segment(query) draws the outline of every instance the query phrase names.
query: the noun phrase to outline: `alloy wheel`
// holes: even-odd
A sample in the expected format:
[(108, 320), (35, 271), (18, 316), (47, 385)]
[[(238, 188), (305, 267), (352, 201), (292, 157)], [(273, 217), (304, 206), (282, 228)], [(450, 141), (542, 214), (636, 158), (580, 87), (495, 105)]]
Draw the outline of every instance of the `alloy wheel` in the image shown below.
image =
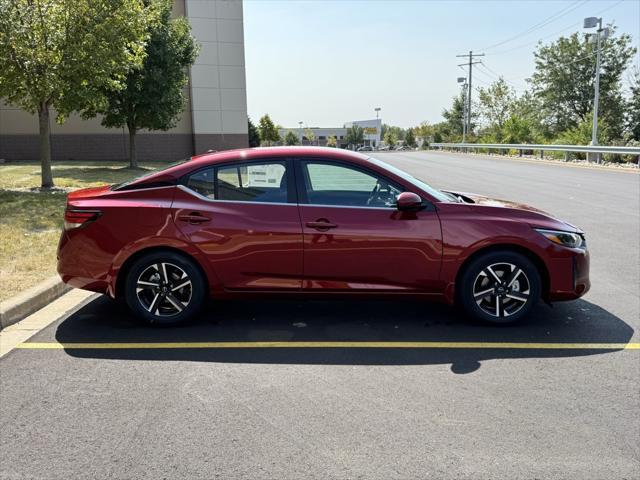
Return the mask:
[(164, 317), (169, 317), (179, 314), (188, 306), (191, 301), (193, 290), (192, 282), (185, 270), (172, 263), (164, 262), (159, 262), (150, 265), (140, 274), (136, 282), (136, 295), (143, 308), (153, 315)]
[(528, 277), (522, 269), (511, 263), (495, 263), (486, 267), (477, 275), (473, 285), (473, 296), (476, 303), (483, 312), (494, 317), (501, 318), (508, 317), (517, 313), (527, 304), (531, 293), (531, 284)]

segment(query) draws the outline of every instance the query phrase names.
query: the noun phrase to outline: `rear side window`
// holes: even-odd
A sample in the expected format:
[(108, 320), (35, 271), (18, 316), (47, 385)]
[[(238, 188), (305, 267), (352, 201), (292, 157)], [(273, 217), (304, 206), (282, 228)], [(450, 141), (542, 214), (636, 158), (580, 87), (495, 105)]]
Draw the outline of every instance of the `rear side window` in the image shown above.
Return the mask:
[(213, 168), (199, 171), (189, 176), (185, 185), (190, 189), (210, 199), (215, 199), (214, 170)]
[(285, 161), (258, 163), (242, 163), (201, 170), (189, 176), (185, 184), (188, 188), (211, 200), (244, 201), (266, 203), (287, 203), (288, 197), (287, 167)]

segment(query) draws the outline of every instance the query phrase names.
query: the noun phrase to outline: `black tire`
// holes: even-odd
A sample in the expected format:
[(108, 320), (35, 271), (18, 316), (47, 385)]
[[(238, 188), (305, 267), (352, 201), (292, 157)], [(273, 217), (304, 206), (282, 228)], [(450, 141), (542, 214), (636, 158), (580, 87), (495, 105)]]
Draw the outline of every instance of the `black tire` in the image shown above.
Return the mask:
[(461, 305), (466, 313), (473, 319), (487, 324), (504, 325), (514, 324), (526, 317), (531, 311), (540, 298), (541, 290), (541, 283), (540, 274), (536, 266), (524, 255), (507, 250), (490, 252), (480, 256), (467, 265), (460, 278), (457, 286)]
[(188, 257), (169, 251), (157, 251), (143, 256), (135, 261), (129, 270), (125, 282), (124, 295), (127, 305), (135, 315), (149, 325), (160, 326), (174, 325), (186, 322), (194, 317), (202, 307), (206, 299), (208, 290), (207, 283), (197, 265)]

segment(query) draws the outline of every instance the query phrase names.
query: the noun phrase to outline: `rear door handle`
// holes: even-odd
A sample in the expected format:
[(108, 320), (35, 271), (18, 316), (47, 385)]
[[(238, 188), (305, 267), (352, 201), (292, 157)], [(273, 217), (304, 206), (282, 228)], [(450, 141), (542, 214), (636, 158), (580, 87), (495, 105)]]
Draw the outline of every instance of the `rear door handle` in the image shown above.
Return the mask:
[(306, 222), (306, 226), (310, 228), (313, 228), (321, 231), (325, 231), (333, 228), (337, 228), (337, 225), (332, 223), (327, 220), (323, 219), (319, 219), (318, 221), (310, 222)]
[(212, 219), (203, 215), (198, 212), (191, 212), (190, 214), (184, 215), (179, 215), (178, 220), (192, 224), (198, 224), (210, 221)]

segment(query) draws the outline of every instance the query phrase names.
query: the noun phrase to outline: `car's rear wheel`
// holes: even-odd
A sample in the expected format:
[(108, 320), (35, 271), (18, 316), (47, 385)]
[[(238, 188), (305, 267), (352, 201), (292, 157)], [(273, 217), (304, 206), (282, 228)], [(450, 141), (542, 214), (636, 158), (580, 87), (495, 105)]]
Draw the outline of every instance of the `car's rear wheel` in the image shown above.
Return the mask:
[(507, 251), (494, 251), (481, 256), (473, 260), (465, 269), (462, 275), (458, 286), (462, 305), (464, 309), (472, 318), (486, 323), (497, 324), (513, 324), (527, 316), (540, 298), (541, 288), (540, 274), (533, 262), (523, 255), (515, 252)]
[(203, 276), (195, 263), (185, 256), (171, 252), (153, 252), (136, 260), (129, 270), (125, 282), (125, 299), (129, 307), (136, 315), (147, 323), (153, 325), (172, 325), (188, 321), (199, 311), (205, 301), (207, 288)]

